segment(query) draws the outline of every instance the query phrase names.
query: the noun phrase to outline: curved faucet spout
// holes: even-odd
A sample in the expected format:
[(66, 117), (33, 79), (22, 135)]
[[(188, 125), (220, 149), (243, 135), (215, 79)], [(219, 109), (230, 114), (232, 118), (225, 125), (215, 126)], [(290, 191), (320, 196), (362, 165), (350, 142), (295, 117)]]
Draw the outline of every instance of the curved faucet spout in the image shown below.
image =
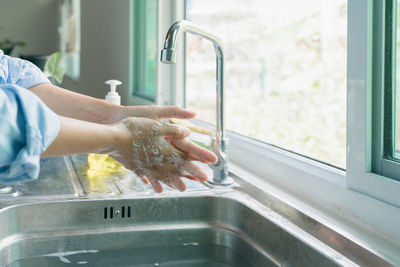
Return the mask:
[(181, 32), (189, 32), (195, 35), (201, 36), (203, 38), (211, 41), (216, 49), (216, 52), (222, 56), (223, 52), (223, 46), (221, 41), (218, 37), (211, 33), (201, 28), (195, 24), (185, 20), (181, 20), (176, 22), (172, 24), (167, 33), (164, 44), (164, 47), (161, 52), (161, 57), (160, 61), (164, 63), (175, 63), (175, 52), (177, 41), (179, 37)]
[(216, 63), (217, 97), (216, 101), (217, 105), (216, 128), (214, 147), (214, 151), (218, 157), (218, 162), (211, 165), (214, 171), (214, 178), (213, 183), (226, 185), (231, 183), (228, 177), (228, 164), (227, 145), (228, 141), (225, 136), (224, 109), (224, 82), (223, 84), (224, 76), (224, 57), (223, 46), (221, 40), (213, 34), (190, 22), (183, 20), (174, 23), (169, 29), (165, 38), (164, 47), (161, 51), (160, 62), (165, 63), (174, 64), (176, 60), (176, 47), (178, 38), (182, 32), (188, 32), (199, 36), (212, 42), (214, 46), (216, 54)]

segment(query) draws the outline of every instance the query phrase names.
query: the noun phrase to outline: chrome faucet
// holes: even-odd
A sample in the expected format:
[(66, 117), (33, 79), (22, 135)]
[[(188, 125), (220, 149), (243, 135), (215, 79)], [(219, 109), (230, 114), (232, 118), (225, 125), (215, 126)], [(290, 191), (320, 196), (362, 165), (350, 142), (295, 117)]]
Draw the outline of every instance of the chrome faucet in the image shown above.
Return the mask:
[(168, 30), (164, 44), (164, 48), (161, 51), (161, 56), (160, 61), (163, 63), (167, 63), (171, 64), (175, 63), (176, 55), (176, 48), (177, 40), (181, 32), (188, 32), (194, 34), (211, 41), (214, 46), (216, 54), (216, 68), (217, 66), (216, 75), (217, 85), (216, 89), (217, 95), (216, 130), (215, 137), (213, 141), (213, 149), (218, 158), (217, 162), (210, 165), (213, 170), (214, 177), (208, 181), (211, 183), (218, 185), (229, 185), (233, 183), (232, 179), (228, 177), (228, 159), (227, 150), (228, 140), (225, 136), (224, 113), (224, 86), (223, 82), (224, 74), (224, 59), (223, 46), (221, 40), (214, 35), (204, 30), (198, 26), (190, 22), (183, 20), (174, 23)]

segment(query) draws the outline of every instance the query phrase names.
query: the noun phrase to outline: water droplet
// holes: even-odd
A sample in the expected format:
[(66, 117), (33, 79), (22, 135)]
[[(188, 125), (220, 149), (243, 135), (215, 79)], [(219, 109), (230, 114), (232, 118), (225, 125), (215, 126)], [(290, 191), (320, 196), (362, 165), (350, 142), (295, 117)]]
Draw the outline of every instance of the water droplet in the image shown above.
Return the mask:
[(161, 154), (161, 155), (157, 157), (153, 157), (153, 161), (157, 163), (159, 163), (164, 159), (164, 155)]
[(134, 140), (133, 145), (135, 147), (140, 147), (140, 141), (138, 140)]
[(180, 159), (180, 156), (175, 152), (177, 151), (173, 151), (172, 153), (172, 157), (176, 159)]
[(154, 263), (154, 266), (159, 266), (159, 263)]
[(154, 148), (152, 148), (151, 151), (154, 155), (158, 155), (160, 152), (158, 149)]

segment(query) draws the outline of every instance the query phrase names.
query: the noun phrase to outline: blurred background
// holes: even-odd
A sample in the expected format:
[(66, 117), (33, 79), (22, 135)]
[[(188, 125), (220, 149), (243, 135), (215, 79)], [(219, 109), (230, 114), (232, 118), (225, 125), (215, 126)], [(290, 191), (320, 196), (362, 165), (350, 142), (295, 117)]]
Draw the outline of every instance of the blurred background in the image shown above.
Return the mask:
[[(221, 0), (217, 1), (205, 0), (186, 0), (186, 10), (188, 19), (214, 32), (224, 43), (226, 54), (225, 74), (227, 121), (227, 128), (241, 134), (342, 168), (346, 167), (346, 92), (347, 0), (288, 0), (276, 1), (254, 0)], [(188, 107), (197, 111), (200, 118), (215, 123), (215, 55), (211, 44), (192, 35), (188, 35), (186, 65), (186, 99)]]

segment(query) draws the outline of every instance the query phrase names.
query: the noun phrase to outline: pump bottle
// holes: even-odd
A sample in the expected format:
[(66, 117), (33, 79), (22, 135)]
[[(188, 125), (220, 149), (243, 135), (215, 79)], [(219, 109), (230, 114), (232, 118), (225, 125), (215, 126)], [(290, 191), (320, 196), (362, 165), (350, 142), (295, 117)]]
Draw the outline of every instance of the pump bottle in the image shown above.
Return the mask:
[[(109, 173), (117, 172), (122, 170), (125, 168), (121, 164), (108, 155), (106, 154), (97, 154), (91, 153), (88, 157), (89, 172), (104, 173), (105, 175)], [(110, 85), (110, 90), (106, 96), (105, 95), (105, 100), (109, 102), (117, 105), (121, 105), (121, 100), (120, 96), (116, 90), (116, 87), (122, 83), (117, 80), (109, 80), (104, 83)]]

